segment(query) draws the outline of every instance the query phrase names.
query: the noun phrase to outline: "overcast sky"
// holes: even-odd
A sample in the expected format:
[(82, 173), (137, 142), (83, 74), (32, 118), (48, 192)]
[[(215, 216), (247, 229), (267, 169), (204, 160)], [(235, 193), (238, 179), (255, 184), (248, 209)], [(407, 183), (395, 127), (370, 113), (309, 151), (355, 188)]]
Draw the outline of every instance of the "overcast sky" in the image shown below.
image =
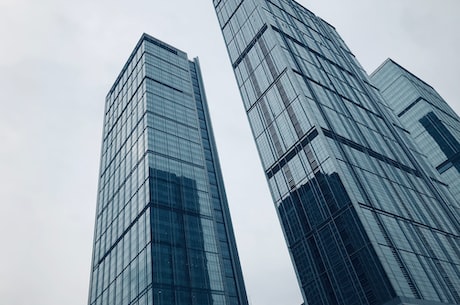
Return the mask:
[[(199, 55), (215, 133), (250, 303), (254, 305), (300, 305), (301, 297), (236, 85), (211, 0), (81, 0), (77, 1), (51, 0), (0, 0), (0, 301), (2, 305), (81, 305), (87, 302), (102, 128), (104, 98), (142, 33), (146, 32), (187, 52), (191, 58)], [(460, 51), (460, 0), (390, 0), (380, 1), (358, 0), (299, 0), (305, 7), (335, 26), (369, 74), (389, 56), (433, 86), (458, 113), (460, 109), (459, 57)]]

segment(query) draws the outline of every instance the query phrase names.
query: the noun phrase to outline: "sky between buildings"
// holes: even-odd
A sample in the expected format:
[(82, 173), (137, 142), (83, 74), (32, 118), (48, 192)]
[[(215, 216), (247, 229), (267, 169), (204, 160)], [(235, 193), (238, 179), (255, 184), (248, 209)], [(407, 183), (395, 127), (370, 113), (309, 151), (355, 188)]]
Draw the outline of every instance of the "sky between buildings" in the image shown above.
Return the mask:
[[(146, 32), (188, 53), (191, 58), (199, 55), (244, 275), (251, 305), (301, 304), (301, 298), (293, 270), (236, 85), (211, 0), (130, 0), (85, 0), (75, 1), (41, 0), (0, 0), (0, 304), (17, 305), (79, 305), (87, 302), (102, 128), (104, 98), (142, 33)], [(459, 114), (460, 110), (460, 59), (460, 2), (456, 0), (388, 0), (384, 1), (298, 0), (304, 6), (335, 26), (369, 74), (389, 56), (433, 86)]]

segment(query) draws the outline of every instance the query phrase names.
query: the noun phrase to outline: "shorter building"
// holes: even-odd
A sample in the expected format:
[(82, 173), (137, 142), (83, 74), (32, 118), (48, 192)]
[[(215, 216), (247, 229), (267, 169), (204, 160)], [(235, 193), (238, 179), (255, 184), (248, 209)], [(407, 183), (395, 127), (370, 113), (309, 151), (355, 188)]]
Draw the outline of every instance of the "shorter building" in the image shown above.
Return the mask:
[(428, 84), (392, 60), (388, 58), (371, 76), (372, 80), (379, 89), (388, 104), (404, 126), (410, 133), (420, 150), (437, 170), (443, 179), (449, 186), (451, 192), (458, 202), (460, 199), (460, 118), (439, 94)]
[(240, 264), (205, 94), (198, 59), (190, 60), (186, 53), (144, 33), (108, 94), (106, 98), (97, 208), (89, 297), (88, 305), (248, 305)]

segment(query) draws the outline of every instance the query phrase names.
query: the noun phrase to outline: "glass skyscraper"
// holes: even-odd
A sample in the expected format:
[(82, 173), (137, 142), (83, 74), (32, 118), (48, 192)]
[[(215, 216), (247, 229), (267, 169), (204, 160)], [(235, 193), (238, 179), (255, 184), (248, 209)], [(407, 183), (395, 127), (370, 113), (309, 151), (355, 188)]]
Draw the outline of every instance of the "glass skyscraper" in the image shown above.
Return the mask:
[(247, 299), (213, 134), (206, 101), (198, 60), (189, 61), (185, 53), (144, 33), (106, 98), (102, 151), (89, 299), (88, 305), (247, 305)]
[(460, 304), (460, 230), (458, 206), (444, 183), (437, 179), (437, 174), (421, 155), (349, 49), (332, 26), (293, 0), (213, 0), (214, 5), (246, 111), (294, 265), (304, 299), (309, 305), (416, 304)]
[(430, 162), (436, 169), (448, 185), (451, 192), (458, 202), (460, 199), (460, 118), (436, 91), (436, 90), (413, 74), (389, 58), (370, 76), (372, 80), (403, 125), (410, 133), (422, 153), (426, 155)]

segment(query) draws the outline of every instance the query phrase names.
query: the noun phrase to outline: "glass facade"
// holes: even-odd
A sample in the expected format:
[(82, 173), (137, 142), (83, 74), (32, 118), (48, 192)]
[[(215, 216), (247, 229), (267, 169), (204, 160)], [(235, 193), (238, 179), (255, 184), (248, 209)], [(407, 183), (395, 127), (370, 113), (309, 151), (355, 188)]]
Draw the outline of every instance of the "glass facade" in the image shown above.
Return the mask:
[(432, 87), (389, 58), (371, 75), (371, 79), (379, 89), (385, 100), (404, 126), (409, 132), (422, 153), (426, 155), (429, 161), (436, 169), (447, 184), (454, 197), (460, 202), (460, 118)]
[(150, 36), (144, 34), (106, 98), (106, 103), (93, 255), (89, 299), (88, 305), (248, 305), (221, 173), (209, 116), (198, 60), (189, 61), (185, 53)]
[(421, 155), (349, 49), (333, 27), (293, 0), (213, 0), (218, 19), (252, 130), (306, 304), (312, 305), (411, 304), (460, 304), (460, 231), (458, 207), (445, 184), (439, 180), (437, 174)]

